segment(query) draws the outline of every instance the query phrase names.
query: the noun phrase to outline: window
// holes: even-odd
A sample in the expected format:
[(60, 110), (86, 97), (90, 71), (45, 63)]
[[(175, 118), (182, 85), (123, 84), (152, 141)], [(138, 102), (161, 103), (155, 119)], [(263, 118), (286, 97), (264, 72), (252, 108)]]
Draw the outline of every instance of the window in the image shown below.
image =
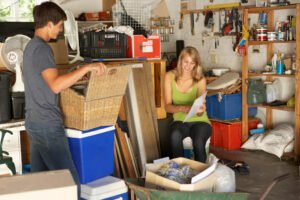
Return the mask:
[(47, 1), (45, 0), (1, 0), (0, 3), (0, 21), (33, 21), (32, 12), (33, 9), (35, 5), (39, 4), (44, 1)]

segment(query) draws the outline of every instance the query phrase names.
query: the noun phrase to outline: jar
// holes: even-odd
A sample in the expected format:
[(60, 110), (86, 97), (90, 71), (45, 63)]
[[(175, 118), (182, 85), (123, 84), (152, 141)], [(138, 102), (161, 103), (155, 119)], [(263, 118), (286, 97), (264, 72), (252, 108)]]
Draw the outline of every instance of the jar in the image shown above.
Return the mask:
[(267, 32), (268, 41), (275, 41), (277, 39), (277, 35), (276, 32)]

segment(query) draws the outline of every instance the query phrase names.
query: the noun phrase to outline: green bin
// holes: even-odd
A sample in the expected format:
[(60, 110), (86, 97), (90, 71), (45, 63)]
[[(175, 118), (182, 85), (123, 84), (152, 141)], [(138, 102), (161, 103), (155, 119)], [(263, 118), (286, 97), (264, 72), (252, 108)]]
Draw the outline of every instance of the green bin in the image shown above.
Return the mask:
[(140, 200), (195, 200), (247, 200), (249, 195), (248, 193), (230, 193), (196, 192), (174, 191), (167, 190), (169, 191), (162, 190), (152, 189), (144, 187), (145, 182), (144, 179), (125, 179), (127, 185), (128, 185), (130, 192), (129, 190), (130, 199), (132, 200), (137, 198)]

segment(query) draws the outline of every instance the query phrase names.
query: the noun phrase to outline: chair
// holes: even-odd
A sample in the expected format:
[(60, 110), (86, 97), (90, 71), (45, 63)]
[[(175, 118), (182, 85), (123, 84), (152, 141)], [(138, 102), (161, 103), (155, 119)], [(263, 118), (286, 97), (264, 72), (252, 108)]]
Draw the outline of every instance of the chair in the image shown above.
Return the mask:
[(8, 152), (3, 150), (2, 147), (4, 139), (6, 133), (8, 133), (12, 135), (13, 134), (12, 132), (8, 130), (0, 129), (1, 134), (0, 147), (0, 165), (2, 164), (6, 164), (7, 166), (11, 171), (14, 176), (16, 174), (16, 170), (15, 165), (13, 161), (12, 157), (8, 156), (9, 154)]

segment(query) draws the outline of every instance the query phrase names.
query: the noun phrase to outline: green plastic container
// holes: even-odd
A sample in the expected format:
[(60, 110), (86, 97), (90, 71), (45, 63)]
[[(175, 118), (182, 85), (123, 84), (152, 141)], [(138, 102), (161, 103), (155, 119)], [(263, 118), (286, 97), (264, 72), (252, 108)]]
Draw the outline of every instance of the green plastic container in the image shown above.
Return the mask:
[(130, 190), (130, 196), (132, 197), (133, 195), (137, 197), (138, 199), (143, 200), (171, 200), (169, 199), (176, 200), (182, 200), (186, 199), (191, 200), (247, 200), (249, 195), (248, 193), (223, 193), (195, 192), (173, 191), (169, 191), (153, 189), (148, 188), (144, 187), (144, 179), (125, 179), (126, 183), (128, 186)]

